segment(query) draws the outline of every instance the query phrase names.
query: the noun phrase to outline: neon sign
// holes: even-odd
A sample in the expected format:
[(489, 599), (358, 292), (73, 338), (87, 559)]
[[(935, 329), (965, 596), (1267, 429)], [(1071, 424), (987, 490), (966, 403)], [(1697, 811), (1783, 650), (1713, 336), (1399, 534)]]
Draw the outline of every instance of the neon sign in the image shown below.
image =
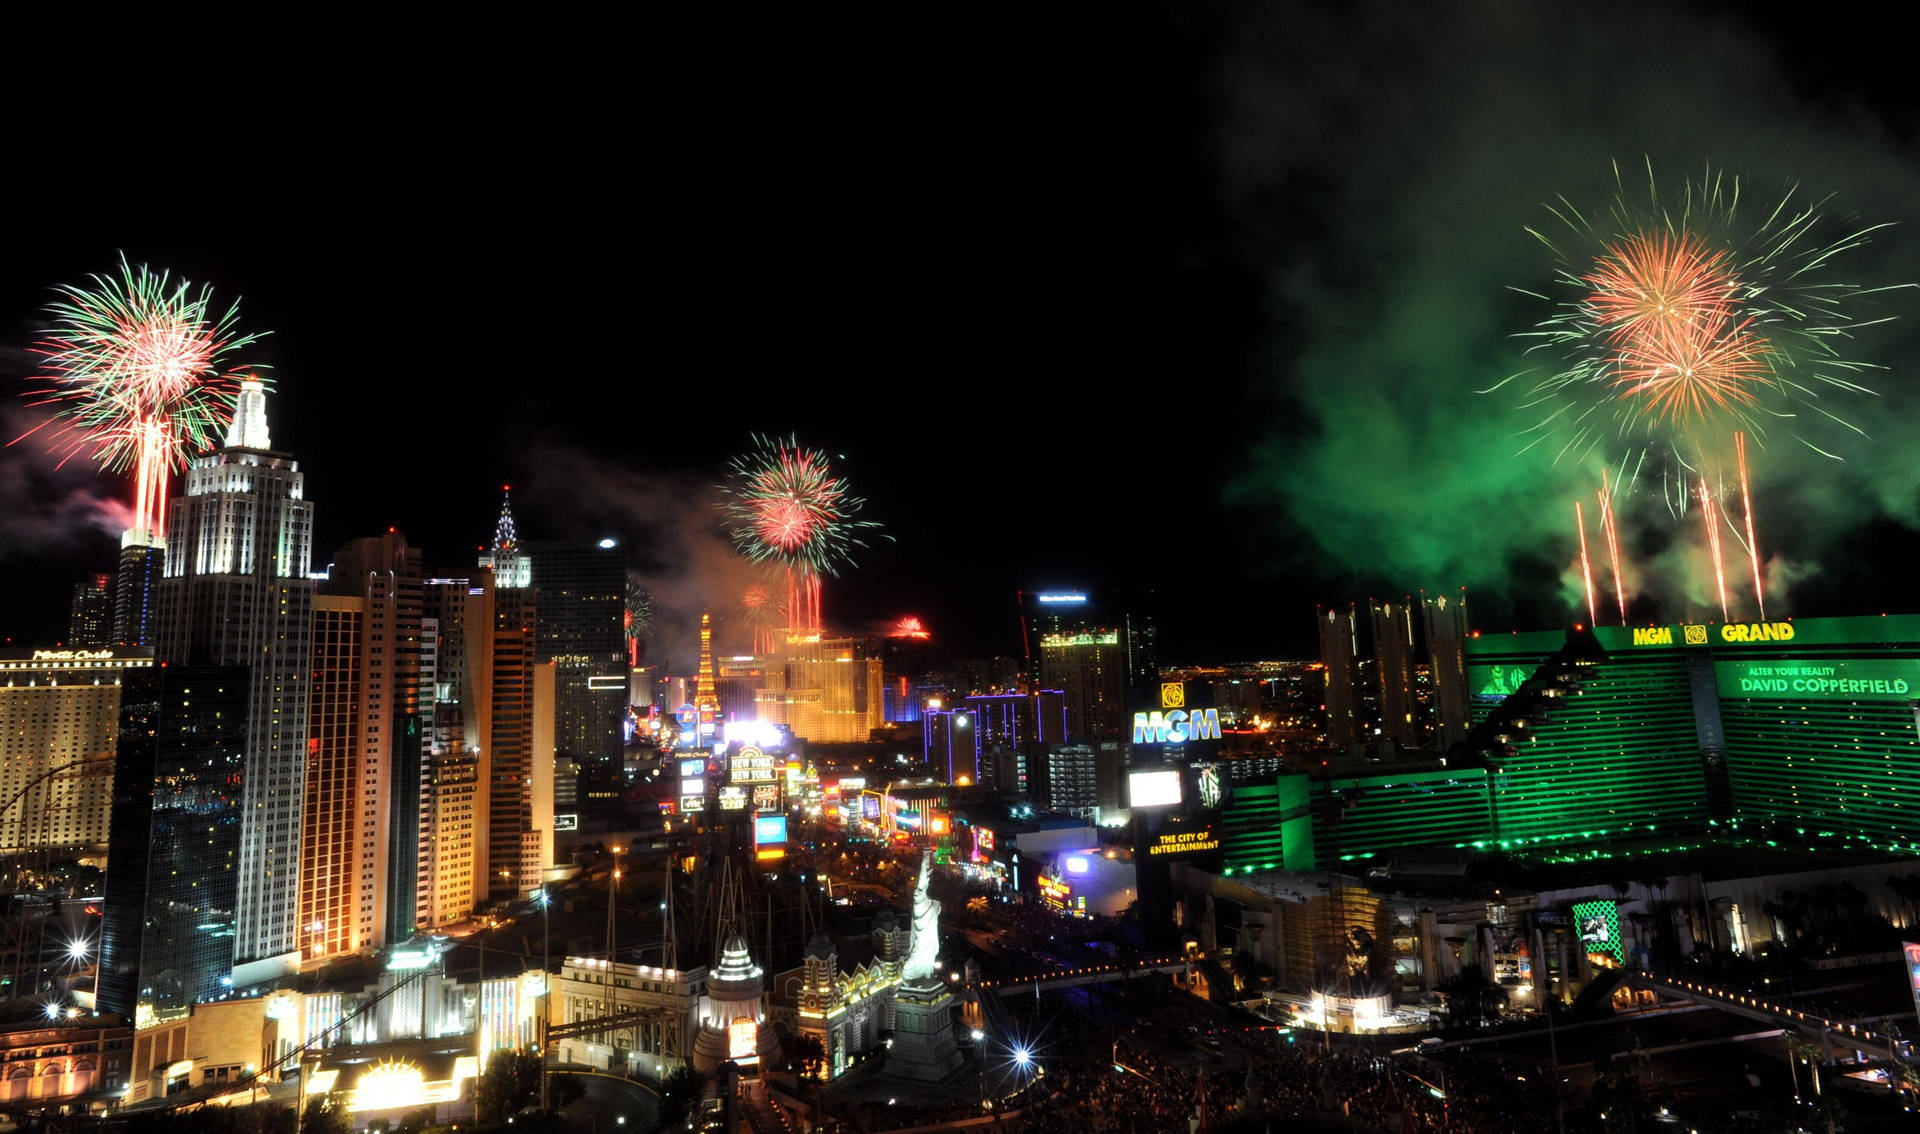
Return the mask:
[[(1795, 637), (1795, 625), (1790, 622), (1761, 622), (1757, 623), (1725, 623), (1718, 626), (1718, 636), (1721, 642), (1729, 644), (1747, 644), (1792, 641)], [(1653, 627), (1636, 627), (1632, 629), (1632, 646), (1671, 646), (1675, 643), (1674, 626), (1657, 626)], [(1709, 626), (1702, 624), (1688, 624), (1681, 627), (1683, 644), (1690, 646), (1704, 646), (1710, 644)]]
[(1133, 719), (1133, 743), (1151, 743), (1178, 744), (1193, 740), (1218, 740), (1221, 736), (1217, 710), (1212, 708), (1194, 710), (1191, 715), (1185, 710), (1136, 712)]
[(1084, 646), (1111, 646), (1119, 644), (1117, 631), (1107, 631), (1102, 633), (1064, 634), (1051, 634), (1043, 635), (1041, 641), (1043, 648), (1058, 648)]
[(1212, 828), (1160, 833), (1148, 850), (1149, 856), (1182, 856), (1213, 851), (1219, 849), (1220, 843)]
[(732, 758), (730, 764), (730, 781), (737, 784), (756, 783), (772, 783), (777, 781), (779, 773), (775, 759), (758, 748), (749, 746), (740, 749)]
[(1061, 592), (1059, 593), (1041, 593), (1036, 596), (1038, 602), (1045, 604), (1084, 604), (1087, 600), (1086, 595), (1079, 593)]

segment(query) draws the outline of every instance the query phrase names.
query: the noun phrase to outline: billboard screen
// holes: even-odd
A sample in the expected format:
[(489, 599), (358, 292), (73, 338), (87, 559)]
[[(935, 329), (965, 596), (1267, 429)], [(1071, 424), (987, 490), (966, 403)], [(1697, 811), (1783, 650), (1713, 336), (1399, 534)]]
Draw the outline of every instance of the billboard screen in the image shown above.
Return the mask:
[(1617, 961), (1624, 961), (1624, 947), (1621, 941), (1617, 902), (1596, 900), (1574, 904), (1572, 909), (1576, 930), (1589, 955), (1601, 953), (1609, 954)]
[(1862, 700), (1911, 701), (1920, 687), (1920, 659), (1822, 659), (1803, 661), (1719, 661), (1714, 665), (1719, 693), (1721, 697), (1794, 701), (1827, 700), (1852, 701)]
[(1134, 771), (1129, 773), (1129, 796), (1132, 807), (1154, 807), (1178, 805), (1182, 799), (1179, 771), (1174, 769), (1159, 769), (1147, 771)]
[(1903, 942), (1902, 948), (1903, 958), (1907, 969), (1910, 985), (1914, 998), (1916, 1014), (1920, 1016), (1920, 942)]
[(861, 801), (861, 813), (864, 819), (871, 821), (879, 821), (881, 810), (880, 798), (873, 794), (863, 794)]
[(775, 757), (749, 745), (740, 749), (732, 756), (730, 764), (730, 782), (737, 784), (764, 783), (775, 783), (779, 777), (781, 769)]
[(698, 779), (704, 775), (706, 764), (705, 758), (695, 758), (679, 760), (679, 773), (682, 779)]
[(787, 817), (783, 814), (770, 815), (762, 814), (755, 817), (755, 845), (784, 844), (787, 840)]

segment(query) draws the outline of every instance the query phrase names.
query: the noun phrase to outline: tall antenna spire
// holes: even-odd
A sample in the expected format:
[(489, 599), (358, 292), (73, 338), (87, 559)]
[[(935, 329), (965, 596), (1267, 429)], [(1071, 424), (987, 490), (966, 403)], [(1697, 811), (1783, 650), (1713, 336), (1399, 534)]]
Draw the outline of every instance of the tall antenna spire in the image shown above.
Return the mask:
[(492, 550), (494, 556), (510, 555), (518, 551), (517, 535), (511, 510), (510, 485), (504, 485), (502, 503), (493, 539)]
[(502, 588), (526, 588), (531, 586), (532, 563), (519, 545), (511, 508), (510, 485), (503, 485), (502, 502), (490, 550), (479, 558), (479, 565), (493, 568), (496, 585)]

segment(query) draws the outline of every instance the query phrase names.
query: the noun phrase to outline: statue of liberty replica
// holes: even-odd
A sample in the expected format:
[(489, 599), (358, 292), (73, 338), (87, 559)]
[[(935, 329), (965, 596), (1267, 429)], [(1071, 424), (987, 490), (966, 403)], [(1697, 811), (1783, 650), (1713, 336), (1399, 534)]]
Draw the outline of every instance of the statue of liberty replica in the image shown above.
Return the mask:
[(930, 850), (925, 853), (913, 899), (910, 944), (894, 999), (895, 1017), (893, 1040), (886, 1067), (889, 1076), (925, 1082), (943, 1080), (958, 1071), (963, 1063), (953, 1034), (952, 1014), (956, 999), (938, 970), (938, 918), (942, 906), (929, 895), (932, 860)]

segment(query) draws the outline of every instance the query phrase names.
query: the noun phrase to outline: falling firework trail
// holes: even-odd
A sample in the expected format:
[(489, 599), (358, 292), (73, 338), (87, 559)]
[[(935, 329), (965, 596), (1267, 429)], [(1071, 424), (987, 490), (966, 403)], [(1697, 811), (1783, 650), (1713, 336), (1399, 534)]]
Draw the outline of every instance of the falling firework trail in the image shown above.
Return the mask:
[(1703, 519), (1706, 526), (1710, 551), (1713, 561), (1719, 599), (1723, 614), (1723, 621), (1730, 621), (1726, 583), (1723, 567), (1719, 526), (1719, 510), (1712, 497), (1705, 475), (1701, 479), (1699, 490), (1702, 506)]
[(1608, 546), (1622, 626), (1627, 620), (1623, 576), (1614, 514), (1612, 504), (1612, 494), (1606, 470), (1603, 466), (1602, 471), (1603, 486), (1599, 496), (1603, 530)]
[(236, 333), (237, 304), (222, 313), (213, 308), (210, 290), (128, 262), (122, 254), (118, 276), (94, 275), (90, 286), (57, 288), (59, 297), (48, 309), (53, 321), (46, 338), (34, 348), (44, 361), (46, 386), (28, 393), (34, 404), (54, 407), (52, 442), (64, 460), (84, 453), (114, 472), (132, 467), (135, 475), (134, 531), (163, 534), (169, 473), (184, 468), (190, 455), (213, 444), (231, 417), (240, 378), (227, 355), (255, 342), (257, 336)]
[(779, 440), (753, 435), (755, 450), (731, 461), (729, 482), (721, 487), (728, 497), (725, 510), (734, 544), (751, 562), (780, 564), (787, 573), (789, 631), (792, 636), (817, 638), (821, 630), (821, 577), (851, 563), (853, 549), (864, 546), (863, 533), (880, 525), (853, 518), (865, 502), (849, 493), (847, 482), (833, 471), (825, 453), (800, 447), (796, 439)]
[(1587, 603), (1589, 610), (1589, 626), (1597, 625), (1597, 618), (1594, 591), (1589, 561), (1582, 506), (1576, 499), (1576, 523), (1579, 530), (1580, 553)]
[(1745, 437), (1744, 432), (1735, 432), (1735, 445), (1738, 462), (1745, 521), (1747, 548), (1752, 569), (1759, 620), (1765, 621), (1764, 593), (1762, 584), (1760, 563), (1753, 514), (1753, 506), (1747, 471)]

